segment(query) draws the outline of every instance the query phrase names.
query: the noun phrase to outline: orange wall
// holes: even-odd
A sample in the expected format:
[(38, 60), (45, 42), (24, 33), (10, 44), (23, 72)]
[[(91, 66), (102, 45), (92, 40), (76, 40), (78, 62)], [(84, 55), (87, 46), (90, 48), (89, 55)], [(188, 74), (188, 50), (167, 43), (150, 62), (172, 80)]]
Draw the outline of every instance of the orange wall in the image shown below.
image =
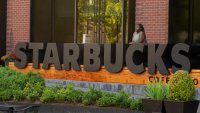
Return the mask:
[[(55, 70), (55, 67), (52, 65), (49, 70), (39, 69), (34, 69), (33, 70), (32, 65), (30, 62), (28, 65), (25, 69), (17, 69), (14, 65), (14, 63), (10, 63), (9, 66), (11, 68), (25, 73), (31, 71), (36, 72), (40, 72), (43, 77), (47, 79), (52, 79), (71, 80), (85, 81), (96, 82), (106, 82), (117, 83), (136, 84), (147, 84), (148, 82), (148, 78), (153, 76), (156, 77), (163, 77), (158, 72), (157, 75), (151, 75), (147, 73), (147, 71), (142, 74), (134, 74), (129, 71), (126, 67), (119, 73), (112, 73), (108, 72), (103, 66), (99, 72), (87, 72), (83, 70), (83, 66), (81, 66), (81, 71), (76, 71), (70, 70), (72, 71), (59, 70)], [(200, 81), (200, 70), (192, 70), (191, 75), (196, 81)], [(173, 76), (171, 75), (169, 76), (163, 76), (164, 83), (165, 81)], [(196, 87), (200, 88), (200, 84), (197, 84)], [(43, 65), (39, 66), (42, 67), (42, 66)], [(152, 78), (151, 80), (153, 80)]]

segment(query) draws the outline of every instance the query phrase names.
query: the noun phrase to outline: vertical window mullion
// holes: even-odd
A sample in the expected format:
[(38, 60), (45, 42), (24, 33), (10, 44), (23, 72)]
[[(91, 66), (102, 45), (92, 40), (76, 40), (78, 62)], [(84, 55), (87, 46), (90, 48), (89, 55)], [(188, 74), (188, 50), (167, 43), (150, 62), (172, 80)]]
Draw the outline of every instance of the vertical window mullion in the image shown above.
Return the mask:
[(122, 6), (123, 4), (122, 9), (122, 29), (123, 27), (122, 34), (122, 43), (124, 44), (125, 43), (126, 33), (126, 14), (127, 4), (127, 0), (123, 0)]
[(78, 14), (78, 0), (75, 0), (75, 13), (74, 26), (74, 43), (77, 43), (77, 39), (78, 27), (78, 17), (79, 19)]

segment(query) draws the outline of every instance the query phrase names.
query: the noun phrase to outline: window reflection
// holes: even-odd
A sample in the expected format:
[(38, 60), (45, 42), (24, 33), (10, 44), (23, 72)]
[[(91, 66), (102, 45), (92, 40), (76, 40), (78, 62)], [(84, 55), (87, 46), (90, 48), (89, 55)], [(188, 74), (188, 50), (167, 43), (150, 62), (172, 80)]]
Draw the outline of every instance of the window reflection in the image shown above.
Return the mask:
[[(186, 43), (200, 43), (200, 17), (199, 13), (200, 7), (200, 1), (198, 0), (171, 0), (170, 3), (170, 12), (169, 19), (170, 17), (169, 24), (169, 42), (172, 43), (181, 43), (179, 42)], [(190, 2), (194, 2), (194, 4), (192, 8), (190, 10), (189, 4), (190, 6)], [(190, 32), (188, 31), (192, 31), (193, 35), (193, 37), (188, 35), (191, 35), (187, 33), (189, 33)], [(190, 16), (189, 12), (193, 12), (191, 14), (194, 16)], [(189, 20), (189, 19), (193, 19), (191, 23)]]
[(121, 42), (122, 34), (122, 27), (123, 29), (122, 22), (122, 4), (123, 0), (78, 0), (78, 42), (81, 43), (114, 43)]
[(188, 40), (188, 26), (189, 28), (188, 24), (189, 8), (188, 10), (189, 6), (189, 0), (171, 0), (170, 7), (170, 15), (169, 19), (170, 17), (169, 26), (169, 42), (172, 43), (187, 42)]
[(200, 9), (199, 5), (200, 7), (200, 0), (194, 0), (194, 27), (193, 38), (193, 42), (196, 43), (200, 43), (200, 14), (199, 13)]
[(74, 37), (74, 20), (75, 12), (74, 14), (75, 5), (75, 1), (73, 0), (32, 0), (31, 5), (31, 15), (31, 41), (34, 42), (53, 42), (64, 43), (62, 42), (69, 43), (73, 43)]

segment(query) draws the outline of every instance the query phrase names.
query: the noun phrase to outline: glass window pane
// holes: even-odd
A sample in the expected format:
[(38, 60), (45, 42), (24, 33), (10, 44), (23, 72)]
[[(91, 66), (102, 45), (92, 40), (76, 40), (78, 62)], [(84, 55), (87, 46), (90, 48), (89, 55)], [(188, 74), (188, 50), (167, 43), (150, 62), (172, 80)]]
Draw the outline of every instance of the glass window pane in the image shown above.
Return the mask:
[(106, 0), (106, 2), (104, 2), (102, 6), (103, 6), (101, 14), (102, 16), (102, 26), (101, 28), (104, 34), (102, 36), (103, 39), (105, 39), (105, 43), (115, 43), (120, 42), (118, 43), (122, 42), (122, 28), (123, 30), (122, 21), (122, 6), (123, 0)]
[(81, 43), (99, 43), (97, 42), (104, 43), (113, 43), (122, 42), (122, 28), (123, 30), (122, 21), (122, 6), (123, 0), (78, 0), (78, 42)]
[(55, 9), (54, 20), (55, 18), (54, 22), (55, 26), (54, 24), (55, 29), (54, 27), (55, 36), (53, 40), (54, 42), (63, 43), (63, 42), (68, 43), (73, 43), (74, 41), (74, 23), (75, 7), (75, 0), (55, 0)]
[(170, 12), (169, 19), (170, 17), (169, 24), (169, 42), (171, 43), (188, 42), (188, 29), (189, 25), (188, 27), (189, 10), (188, 7), (189, 9), (189, 0), (171, 0), (170, 3)]
[(194, 22), (193, 20), (194, 23), (193, 28), (194, 26), (193, 38), (193, 42), (196, 43), (200, 43), (200, 14), (199, 13), (200, 9), (199, 5), (200, 7), (200, 0), (194, 0)]
[(97, 0), (78, 0), (78, 34), (77, 32), (78, 38), (78, 43), (93, 43), (97, 42), (97, 25), (98, 11), (97, 7), (98, 9), (98, 4)]
[(52, 17), (51, 12), (52, 8), (51, 10), (52, 3), (51, 5), (51, 0), (32, 0), (31, 5), (32, 6), (31, 11), (31, 41), (36, 42), (51, 42), (51, 37), (52, 32), (51, 31), (52, 29), (51, 20), (52, 22), (51, 17)]

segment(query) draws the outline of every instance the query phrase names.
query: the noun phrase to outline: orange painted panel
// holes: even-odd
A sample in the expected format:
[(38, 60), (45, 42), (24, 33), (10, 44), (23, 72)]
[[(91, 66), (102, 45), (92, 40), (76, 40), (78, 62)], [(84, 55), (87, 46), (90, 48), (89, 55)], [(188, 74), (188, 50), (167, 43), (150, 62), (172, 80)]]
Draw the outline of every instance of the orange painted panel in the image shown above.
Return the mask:
[[(169, 80), (173, 75), (172, 74), (169, 76), (163, 76), (159, 73), (158, 73), (155, 75), (151, 75), (147, 73), (147, 68), (146, 71), (144, 73), (140, 74), (135, 74), (131, 73), (125, 66), (124, 68), (121, 72), (117, 73), (111, 73), (106, 70), (104, 66), (97, 72), (87, 72), (83, 70), (83, 66), (81, 66), (81, 71), (76, 71), (72, 70), (70, 71), (60, 70), (56, 70), (54, 66), (55, 65), (51, 65), (49, 69), (49, 70), (40, 69), (36, 69), (32, 68), (32, 64), (30, 62), (27, 67), (23, 69), (19, 69), (15, 67), (14, 63), (9, 63), (9, 67), (15, 70), (17, 70), (23, 73), (26, 73), (30, 71), (36, 72), (40, 72), (43, 77), (47, 79), (51, 79), (70, 80), (86, 81), (95, 82), (106, 82), (117, 83), (136, 84), (147, 84), (148, 82), (149, 77), (152, 82), (154, 80), (153, 77), (163, 77), (163, 81), (165, 82)], [(197, 83), (200, 81), (200, 70), (192, 70), (190, 74), (193, 77), (196, 84), (196, 87), (200, 88), (200, 84)], [(42, 67), (42, 64), (39, 66)]]

